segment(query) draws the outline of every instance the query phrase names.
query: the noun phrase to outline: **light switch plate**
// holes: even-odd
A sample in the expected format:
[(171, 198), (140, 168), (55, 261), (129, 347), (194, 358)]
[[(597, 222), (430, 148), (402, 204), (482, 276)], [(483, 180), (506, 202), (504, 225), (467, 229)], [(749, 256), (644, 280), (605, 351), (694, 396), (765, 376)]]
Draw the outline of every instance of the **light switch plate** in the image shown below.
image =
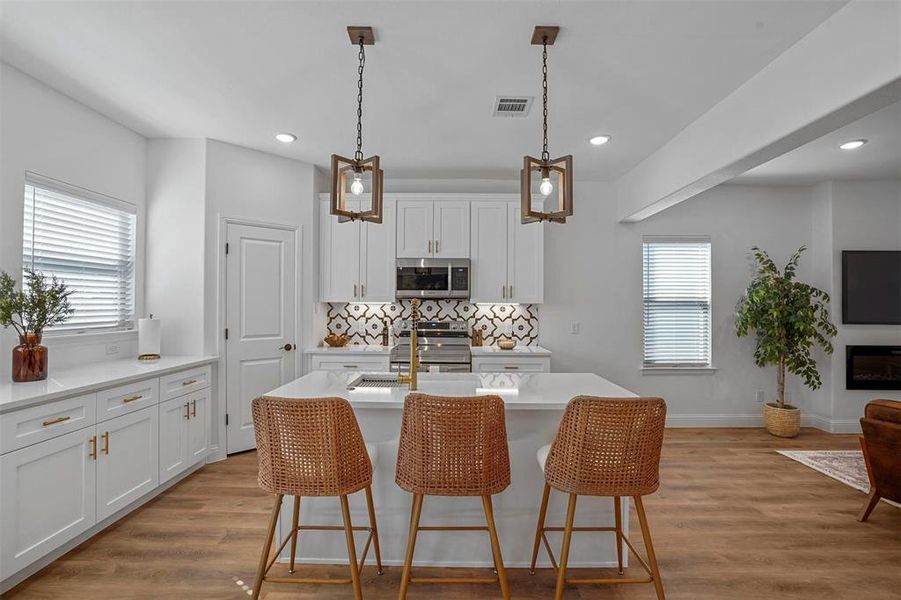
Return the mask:
[(578, 335), (580, 332), (580, 323), (578, 322), (572, 322), (571, 325), (570, 329), (570, 333), (573, 335)]
[(119, 344), (111, 343), (106, 345), (106, 355), (112, 355), (117, 354), (122, 350)]

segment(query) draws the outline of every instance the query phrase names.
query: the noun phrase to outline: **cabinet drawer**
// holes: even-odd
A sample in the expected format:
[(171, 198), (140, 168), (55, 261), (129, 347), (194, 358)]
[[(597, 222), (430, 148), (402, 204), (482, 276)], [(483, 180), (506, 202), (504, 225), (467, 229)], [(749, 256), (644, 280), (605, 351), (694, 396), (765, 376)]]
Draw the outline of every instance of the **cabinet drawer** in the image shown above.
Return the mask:
[(211, 385), (211, 368), (208, 364), (197, 368), (184, 370), (168, 375), (163, 376), (159, 380), (160, 401), (166, 401), (183, 395), (192, 392), (206, 388)]
[(56, 401), (0, 415), (0, 453), (5, 453), (62, 435), (96, 423), (96, 393)]
[(159, 379), (153, 378), (144, 381), (108, 389), (97, 393), (97, 421), (100, 422), (139, 410), (159, 403)]
[(550, 359), (546, 357), (540, 358), (517, 358), (513, 359), (491, 358), (485, 358), (473, 359), (472, 364), (472, 371), (480, 373), (509, 372), (537, 373), (550, 371)]
[(381, 359), (369, 357), (351, 356), (312, 356), (311, 370), (348, 371), (389, 372), (389, 360), (387, 356)]

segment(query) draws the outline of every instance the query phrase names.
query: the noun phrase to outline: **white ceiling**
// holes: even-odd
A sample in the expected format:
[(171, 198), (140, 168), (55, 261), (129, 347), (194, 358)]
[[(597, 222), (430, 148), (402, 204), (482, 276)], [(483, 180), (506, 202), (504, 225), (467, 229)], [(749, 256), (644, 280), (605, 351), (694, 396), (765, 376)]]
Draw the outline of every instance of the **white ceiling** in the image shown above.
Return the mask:
[[(209, 137), (326, 166), (331, 152), (352, 156), (355, 136), (356, 54), (344, 30), (347, 25), (372, 25), (378, 42), (367, 51), (363, 152), (380, 155), (387, 177), (515, 178), (524, 154), (540, 153), (540, 50), (528, 44), (535, 24), (560, 24), (562, 33), (550, 51), (550, 151), (553, 156), (573, 153), (577, 179), (616, 180), (841, 7), (842, 1), (584, 2), (63, 2), (6, 1), (2, 3), (0, 58), (148, 137)], [(491, 118), (492, 101), (498, 94), (536, 94), (536, 103), (527, 119)], [(590, 147), (585, 140), (596, 132), (614, 135), (607, 146)], [(300, 139), (289, 147), (273, 140), (275, 131), (295, 132)]]
[[(772, 185), (809, 185), (830, 180), (894, 179), (901, 178), (901, 102), (888, 106), (749, 171), (732, 181), (736, 183)], [(865, 139), (869, 142), (858, 150), (846, 151), (839, 148), (842, 143), (857, 139)]]

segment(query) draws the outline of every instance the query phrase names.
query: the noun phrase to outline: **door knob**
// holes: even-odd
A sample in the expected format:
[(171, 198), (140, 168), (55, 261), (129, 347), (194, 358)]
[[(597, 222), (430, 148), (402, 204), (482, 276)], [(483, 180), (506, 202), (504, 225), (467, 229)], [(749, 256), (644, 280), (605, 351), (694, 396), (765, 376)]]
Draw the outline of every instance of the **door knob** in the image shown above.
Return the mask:
[(295, 349), (297, 347), (296, 346), (290, 343), (287, 343), (281, 348), (285, 351), (291, 351)]

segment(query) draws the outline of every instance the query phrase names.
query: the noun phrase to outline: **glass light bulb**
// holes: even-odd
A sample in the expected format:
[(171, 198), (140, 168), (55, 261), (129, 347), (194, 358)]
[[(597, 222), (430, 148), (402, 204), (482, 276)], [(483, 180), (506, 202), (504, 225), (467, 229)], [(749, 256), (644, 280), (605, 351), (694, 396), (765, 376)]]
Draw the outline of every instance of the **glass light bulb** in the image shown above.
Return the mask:
[(545, 196), (550, 196), (554, 189), (553, 185), (551, 182), (549, 177), (544, 177), (546, 178), (542, 178), (539, 188), (540, 193)]
[(350, 187), (350, 190), (353, 195), (361, 195), (364, 191), (364, 185), (360, 174), (354, 174), (353, 182)]

